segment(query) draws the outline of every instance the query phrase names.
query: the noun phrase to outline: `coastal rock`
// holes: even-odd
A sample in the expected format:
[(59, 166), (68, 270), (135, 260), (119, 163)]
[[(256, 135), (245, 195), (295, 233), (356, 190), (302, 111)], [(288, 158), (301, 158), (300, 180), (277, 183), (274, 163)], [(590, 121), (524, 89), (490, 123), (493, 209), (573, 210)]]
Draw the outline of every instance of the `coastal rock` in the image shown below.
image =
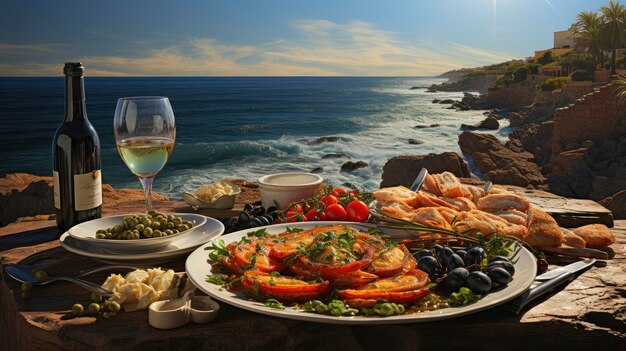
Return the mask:
[(414, 145), (419, 145), (424, 143), (423, 141), (410, 138), (409, 137), (408, 142), (409, 144)]
[[(41, 215), (49, 215), (54, 212), (53, 203), (53, 184), (52, 177), (44, 177), (21, 173), (11, 173), (0, 179), (0, 226), (5, 226), (19, 218)], [(114, 189), (108, 184), (103, 184), (102, 188), (103, 202), (103, 208), (117, 207), (122, 202), (136, 201), (140, 202), (144, 200), (144, 195), (142, 190), (136, 189)], [(156, 201), (166, 201), (170, 199), (167, 196), (153, 192), (152, 199)]]
[(323, 143), (332, 142), (336, 142), (340, 140), (345, 141), (349, 140), (348, 139), (343, 137), (331, 136), (323, 136), (325, 137), (320, 137), (316, 139), (306, 142), (310, 145), (318, 145)]
[(412, 128), (418, 129), (431, 128), (433, 128), (441, 126), (440, 124), (431, 124), (429, 125), (417, 125)]
[(542, 174), (540, 168), (533, 161), (533, 154), (526, 152), (516, 152), (505, 147), (495, 136), (491, 135), (467, 131), (459, 134), (459, 145), (463, 153), (472, 158), (476, 166), (486, 177), (489, 180), (503, 184), (507, 184), (523, 186), (545, 187), (546, 179)]
[(355, 162), (349, 161), (344, 163), (341, 167), (341, 171), (344, 172), (349, 172), (362, 168), (366, 167), (370, 164), (364, 161), (357, 161)]
[(433, 153), (425, 155), (405, 155), (392, 158), (387, 161), (383, 168), (381, 187), (397, 186), (398, 185), (410, 186), (417, 175), (422, 168), (426, 168), (431, 173), (440, 173), (448, 171), (459, 177), (467, 178), (471, 176), (470, 170), (468, 165), (456, 152), (445, 152), (440, 154)]
[(434, 99), (433, 98), (432, 103), (440, 103), (441, 100), (439, 99)]
[(359, 187), (352, 183), (348, 182), (344, 182), (343, 184), (342, 182), (342, 186), (350, 189), (351, 190), (359, 190)]
[(443, 99), (445, 100), (441, 100), (437, 103), (442, 104), (452, 104), (456, 102), (455, 100), (451, 99)]
[(5, 226), (20, 217), (33, 216), (40, 214), (51, 214), (54, 212), (53, 203), (53, 184), (52, 177), (43, 177), (22, 173), (12, 173), (0, 179), (0, 226)]
[(481, 122), (478, 126), (478, 128), (491, 129), (496, 130), (500, 128), (498, 120), (494, 117), (489, 115), (486, 119)]
[(509, 122), (510, 126), (517, 127), (522, 125), (524, 121), (524, 117), (519, 113), (515, 112), (510, 112), (508, 115), (509, 119)]
[(328, 154), (324, 154), (326, 155), (322, 156), (322, 159), (327, 159), (344, 158), (349, 158), (351, 157), (344, 153), (332, 153)]
[(434, 84), (428, 89), (434, 92), (441, 91), (457, 92), (460, 91), (477, 91), (482, 94), (487, 93), (489, 87), (493, 86), (498, 76), (499, 75), (485, 74), (487, 75), (473, 76), (464, 76), (457, 80), (453, 80), (439, 84)]
[(487, 129), (490, 129), (495, 130), (499, 129), (499, 124), (498, 120), (494, 117), (492, 116), (488, 116), (485, 120), (481, 121), (478, 125), (474, 125), (462, 124), (460, 128), (460, 129), (465, 130)]
[(600, 204), (612, 211), (613, 217), (615, 219), (626, 219), (626, 190), (623, 190), (611, 196), (599, 201)]
[(320, 174), (318, 173), (323, 173), (324, 170), (323, 167), (317, 167), (309, 171), (309, 173)]

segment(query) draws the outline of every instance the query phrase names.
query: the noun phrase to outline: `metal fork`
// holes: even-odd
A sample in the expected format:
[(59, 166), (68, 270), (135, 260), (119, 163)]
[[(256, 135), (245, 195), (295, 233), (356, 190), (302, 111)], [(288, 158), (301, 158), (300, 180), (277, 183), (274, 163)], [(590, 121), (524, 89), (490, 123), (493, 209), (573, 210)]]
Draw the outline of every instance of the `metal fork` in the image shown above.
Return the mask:
[(94, 283), (77, 278), (63, 277), (48, 277), (44, 282), (39, 282), (28, 272), (22, 270), (14, 266), (5, 266), (5, 272), (14, 279), (19, 282), (28, 282), (35, 286), (40, 286), (49, 284), (58, 281), (66, 281), (77, 285), (91, 292), (104, 297), (110, 297), (114, 294), (112, 292)]

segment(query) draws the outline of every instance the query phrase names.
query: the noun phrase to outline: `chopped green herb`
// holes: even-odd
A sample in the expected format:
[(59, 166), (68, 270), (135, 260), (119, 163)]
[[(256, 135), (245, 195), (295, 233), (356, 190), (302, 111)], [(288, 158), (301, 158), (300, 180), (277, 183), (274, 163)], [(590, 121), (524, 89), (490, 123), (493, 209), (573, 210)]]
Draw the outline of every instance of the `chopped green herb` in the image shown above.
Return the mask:
[(264, 237), (268, 235), (268, 232), (265, 230), (267, 229), (260, 229), (256, 231), (248, 232), (247, 235), (249, 237)]
[(275, 299), (268, 299), (265, 303), (264, 305), (267, 307), (275, 309), (283, 310), (285, 308), (282, 303)]
[(289, 233), (298, 233), (304, 231), (304, 229), (298, 228), (294, 228), (286, 227), (286, 232)]
[(228, 278), (229, 277), (225, 274), (211, 274), (213, 275), (208, 275), (206, 279), (206, 282), (216, 285), (221, 285), (225, 284)]
[(230, 256), (230, 253), (226, 248), (224, 241), (220, 239), (216, 240), (214, 240), (209, 246), (205, 247), (205, 250), (212, 250), (209, 254), (209, 258), (212, 262), (216, 262), (218, 261), (220, 257), (226, 257)]

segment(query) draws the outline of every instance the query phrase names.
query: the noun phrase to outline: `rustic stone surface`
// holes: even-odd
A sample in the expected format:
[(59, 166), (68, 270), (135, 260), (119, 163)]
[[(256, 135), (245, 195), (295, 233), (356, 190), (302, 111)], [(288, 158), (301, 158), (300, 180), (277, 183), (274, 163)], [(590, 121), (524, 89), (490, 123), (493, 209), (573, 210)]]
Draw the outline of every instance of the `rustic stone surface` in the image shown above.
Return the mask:
[[(29, 301), (19, 297), (19, 284), (7, 278), (0, 283), (0, 339), (7, 350), (111, 350), (134, 349), (167, 350), (193, 350), (197, 349), (244, 350), (309, 349), (313, 350), (414, 349), (426, 350), (481, 349), (485, 347), (485, 337), (489, 338), (488, 343), (516, 349), (513, 345), (530, 345), (538, 349), (552, 349), (568, 345), (569, 350), (620, 349), (626, 340), (626, 305), (625, 296), (626, 276), (622, 273), (626, 267), (626, 220), (616, 225), (617, 242), (614, 246), (615, 256), (605, 267), (597, 266), (583, 273), (574, 281), (558, 289), (554, 295), (516, 316), (501, 307), (470, 315), (438, 322), (390, 325), (358, 326), (318, 324), (276, 318), (250, 312), (221, 303), (221, 312), (214, 322), (202, 325), (192, 324), (173, 330), (158, 330), (147, 325), (147, 311), (124, 313), (109, 319), (89, 317), (66, 318), (70, 306), (77, 301), (88, 302), (89, 294), (69, 284), (57, 283), (43, 287), (35, 287)], [(12, 224), (0, 230), (0, 255), (5, 257), (4, 264), (27, 263), (56, 275), (75, 275), (77, 268), (88, 269), (102, 264), (66, 252), (59, 247), (50, 230), (51, 221)], [(184, 270), (184, 263), (182, 259), (166, 266), (179, 272)], [(106, 273), (86, 277), (94, 283), (105, 280)], [(6, 243), (17, 242), (21, 238), (29, 238), (20, 245), (8, 248)], [(549, 263), (567, 263), (550, 255)], [(172, 205), (159, 202), (159, 210)]]
[(468, 165), (457, 153), (451, 152), (445, 152), (447, 153), (437, 154), (402, 156), (395, 157), (387, 161), (383, 168), (381, 187), (397, 186), (398, 185), (410, 186), (422, 168), (426, 168), (431, 173), (440, 173), (448, 171), (459, 177), (470, 177), (471, 173)]
[(604, 199), (599, 203), (601, 204), (610, 210), (611, 210), (615, 219), (626, 219), (626, 190), (623, 190), (610, 197)]
[(355, 162), (349, 161), (342, 164), (341, 169), (342, 172), (351, 172), (360, 168), (363, 168), (368, 166), (369, 165), (367, 162), (363, 161), (357, 161)]
[(468, 131), (464, 131), (459, 137), (459, 145), (463, 153), (472, 158), (477, 168), (484, 174), (486, 178), (500, 184), (507, 184), (516, 185), (524, 187), (528, 186), (545, 187), (546, 180), (538, 166), (533, 161), (533, 155), (527, 152), (515, 152), (505, 147), (495, 136), (491, 135)]

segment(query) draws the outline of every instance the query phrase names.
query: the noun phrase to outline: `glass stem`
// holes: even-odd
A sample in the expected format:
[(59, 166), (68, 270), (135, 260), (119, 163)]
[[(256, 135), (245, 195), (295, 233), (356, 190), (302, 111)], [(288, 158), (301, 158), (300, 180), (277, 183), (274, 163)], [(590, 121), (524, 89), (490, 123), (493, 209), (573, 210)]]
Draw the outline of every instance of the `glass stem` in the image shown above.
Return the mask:
[(154, 176), (149, 178), (139, 178), (140, 181), (143, 187), (145, 198), (145, 202), (147, 210), (147, 212), (152, 211), (152, 204), (151, 197), (152, 185), (154, 180)]

